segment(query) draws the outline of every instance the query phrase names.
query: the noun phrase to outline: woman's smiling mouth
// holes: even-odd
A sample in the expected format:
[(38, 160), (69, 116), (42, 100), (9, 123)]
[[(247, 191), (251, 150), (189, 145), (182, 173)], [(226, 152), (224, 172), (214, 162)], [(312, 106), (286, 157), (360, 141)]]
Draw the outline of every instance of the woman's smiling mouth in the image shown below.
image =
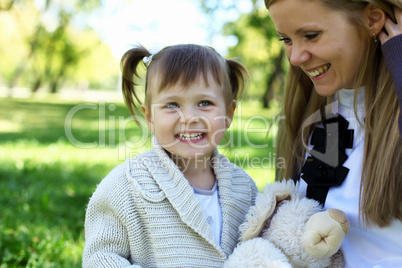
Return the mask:
[(316, 70), (312, 71), (308, 71), (306, 72), (310, 75), (309, 76), (313, 78), (323, 74), (327, 72), (327, 71), (331, 66), (331, 64), (326, 64), (328, 65), (325, 65), (316, 69)]

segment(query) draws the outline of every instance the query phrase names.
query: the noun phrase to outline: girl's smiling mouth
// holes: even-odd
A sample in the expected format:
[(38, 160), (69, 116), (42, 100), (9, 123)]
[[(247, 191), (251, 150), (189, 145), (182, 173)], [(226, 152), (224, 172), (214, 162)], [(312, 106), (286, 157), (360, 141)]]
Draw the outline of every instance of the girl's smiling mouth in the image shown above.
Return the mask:
[(177, 138), (182, 141), (193, 141), (200, 140), (204, 138), (206, 134), (201, 132), (197, 133), (180, 133), (176, 135)]

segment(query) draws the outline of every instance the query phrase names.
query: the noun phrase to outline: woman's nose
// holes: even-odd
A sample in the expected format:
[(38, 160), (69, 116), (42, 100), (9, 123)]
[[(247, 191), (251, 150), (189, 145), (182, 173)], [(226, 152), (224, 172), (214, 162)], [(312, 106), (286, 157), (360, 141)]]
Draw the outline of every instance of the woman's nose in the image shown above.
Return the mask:
[(306, 48), (304, 44), (293, 44), (291, 48), (289, 48), (288, 53), (289, 59), (291, 64), (294, 66), (298, 67), (309, 60), (310, 60), (311, 56), (311, 54)]

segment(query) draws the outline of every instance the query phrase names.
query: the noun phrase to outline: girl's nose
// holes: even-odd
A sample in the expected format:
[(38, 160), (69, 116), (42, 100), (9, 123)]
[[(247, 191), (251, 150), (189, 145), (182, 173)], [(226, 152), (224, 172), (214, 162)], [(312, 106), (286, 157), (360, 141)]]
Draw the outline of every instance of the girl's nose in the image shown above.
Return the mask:
[(307, 50), (303, 44), (293, 44), (291, 48), (288, 49), (288, 54), (290, 62), (292, 65), (298, 67), (309, 60), (310, 60), (311, 56), (311, 53)]
[(200, 116), (196, 110), (197, 109), (188, 108), (187, 109), (183, 109), (179, 111), (180, 121), (182, 123), (190, 124), (191, 123), (195, 123), (199, 122), (200, 118)]

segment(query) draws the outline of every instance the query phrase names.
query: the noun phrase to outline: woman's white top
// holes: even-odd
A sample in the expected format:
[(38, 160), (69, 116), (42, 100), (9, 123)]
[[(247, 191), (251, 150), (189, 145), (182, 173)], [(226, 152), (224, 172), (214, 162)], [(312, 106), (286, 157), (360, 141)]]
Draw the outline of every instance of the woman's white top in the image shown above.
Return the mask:
[[(346, 149), (348, 159), (344, 162), (343, 166), (349, 169), (348, 175), (340, 186), (330, 188), (325, 202), (325, 208), (336, 208), (344, 211), (350, 222), (350, 229), (341, 247), (345, 258), (347, 268), (383, 268), (387, 267), (392, 268), (402, 267), (402, 222), (394, 220), (389, 227), (381, 228), (375, 225), (364, 226), (359, 218), (359, 194), (362, 169), (364, 146), (364, 129), (357, 120), (353, 106), (354, 90), (348, 90), (344, 89), (339, 91), (335, 94), (334, 103), (332, 109), (332, 113), (338, 113), (344, 117), (349, 123), (348, 129), (354, 129), (353, 149)], [(364, 89), (359, 91), (357, 107), (357, 115), (360, 120), (361, 124), (364, 124), (365, 113), (364, 102)], [(301, 188), (306, 189), (307, 185), (302, 178), (300, 180)]]

